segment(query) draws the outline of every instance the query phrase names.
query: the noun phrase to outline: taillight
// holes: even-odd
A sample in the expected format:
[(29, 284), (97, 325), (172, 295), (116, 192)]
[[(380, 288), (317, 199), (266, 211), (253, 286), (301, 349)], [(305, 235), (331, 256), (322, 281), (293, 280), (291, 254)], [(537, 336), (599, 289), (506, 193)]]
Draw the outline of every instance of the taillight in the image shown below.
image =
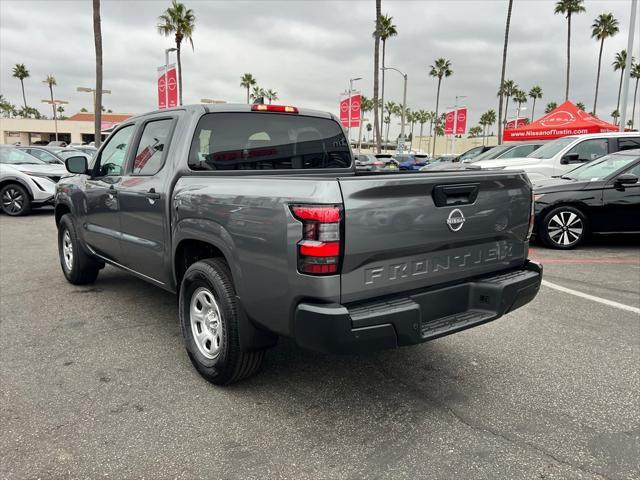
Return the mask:
[(297, 243), (298, 253), (298, 271), (305, 274), (318, 275), (329, 275), (338, 273), (342, 248), (340, 228), (341, 214), (341, 207), (336, 205), (290, 205), (293, 216), (303, 223), (303, 238)]
[(526, 240), (529, 240), (531, 237), (533, 232), (535, 220), (535, 196), (532, 188), (531, 193), (531, 205), (529, 222), (529, 226), (527, 235)]
[(370, 163), (374, 166), (385, 166), (385, 163), (381, 161), (378, 161)]
[(258, 111), (275, 112), (296, 114), (299, 113), (297, 108), (292, 106), (277, 105), (265, 104), (253, 104), (251, 108), (252, 111)]

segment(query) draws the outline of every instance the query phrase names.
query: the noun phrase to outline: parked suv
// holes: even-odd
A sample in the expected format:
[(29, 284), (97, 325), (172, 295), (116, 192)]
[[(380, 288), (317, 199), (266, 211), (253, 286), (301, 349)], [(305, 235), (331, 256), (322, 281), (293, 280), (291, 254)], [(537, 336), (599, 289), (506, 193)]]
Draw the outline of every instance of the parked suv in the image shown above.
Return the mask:
[(541, 266), (528, 260), (528, 245), (533, 226), (533, 203), (531, 185), (524, 173), (483, 171), (434, 174), (357, 173), (342, 127), (333, 115), (289, 106), (224, 104), (187, 106), (130, 118), (115, 129), (88, 166), (86, 156), (66, 159), (67, 167), (75, 176), (63, 179), (57, 187), (55, 212), (61, 269), (72, 284), (93, 283), (106, 262), (179, 296), (179, 318), (188, 356), (199, 373), (215, 384), (229, 384), (258, 370), (266, 348), (274, 345), (279, 335), (291, 337), (303, 348), (336, 353), (360, 352), (416, 344), (489, 322), (535, 298), (542, 278)]
[(478, 161), (474, 164), (482, 168), (497, 168), (511, 170), (524, 170), (532, 180), (547, 178), (554, 176), (559, 176), (583, 163), (591, 161), (613, 152), (640, 148), (640, 132), (614, 132), (612, 133), (591, 134), (562, 137), (548, 143), (531, 153), (527, 157)]

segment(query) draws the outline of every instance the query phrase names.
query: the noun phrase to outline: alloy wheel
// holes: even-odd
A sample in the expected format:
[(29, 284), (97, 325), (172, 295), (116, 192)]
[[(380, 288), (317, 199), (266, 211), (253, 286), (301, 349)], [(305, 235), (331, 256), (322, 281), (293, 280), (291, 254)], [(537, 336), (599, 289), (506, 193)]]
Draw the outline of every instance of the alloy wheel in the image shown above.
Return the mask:
[(24, 207), (25, 200), (22, 192), (16, 188), (12, 187), (8, 187), (4, 192), (2, 198), (2, 204), (3, 208), (7, 213), (12, 214), (16, 214), (20, 212)]
[(548, 235), (552, 242), (563, 247), (568, 247), (578, 242), (582, 237), (584, 230), (584, 225), (582, 220), (579, 215), (571, 211), (560, 211), (551, 218), (548, 223), (547, 228)]

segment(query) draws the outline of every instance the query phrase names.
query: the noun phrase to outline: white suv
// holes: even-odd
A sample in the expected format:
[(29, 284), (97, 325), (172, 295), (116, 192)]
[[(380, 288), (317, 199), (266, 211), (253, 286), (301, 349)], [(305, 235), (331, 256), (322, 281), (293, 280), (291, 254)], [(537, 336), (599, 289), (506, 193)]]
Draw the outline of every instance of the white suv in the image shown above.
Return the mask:
[(526, 157), (518, 158), (487, 160), (479, 161), (473, 164), (484, 169), (495, 168), (513, 170), (524, 170), (532, 181), (561, 175), (579, 165), (616, 151), (640, 148), (640, 132), (612, 132), (612, 133), (590, 134), (563, 137), (547, 143)]

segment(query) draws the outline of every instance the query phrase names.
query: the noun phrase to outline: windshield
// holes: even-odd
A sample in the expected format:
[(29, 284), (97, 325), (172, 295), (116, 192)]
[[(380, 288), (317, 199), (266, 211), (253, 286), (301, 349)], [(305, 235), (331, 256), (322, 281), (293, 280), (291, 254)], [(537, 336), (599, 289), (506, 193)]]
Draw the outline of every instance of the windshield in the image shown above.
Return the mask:
[(581, 180), (596, 181), (605, 178), (619, 170), (623, 169), (635, 161), (640, 158), (638, 155), (626, 155), (617, 153), (605, 156), (574, 169), (564, 175), (562, 178)]
[(470, 159), (464, 160), (465, 163), (472, 163), (483, 160), (488, 160), (493, 159), (508, 150), (515, 147), (513, 145), (500, 145), (494, 147), (487, 151)]
[(578, 137), (563, 137), (546, 144), (541, 147), (527, 156), (528, 158), (545, 159), (551, 158), (554, 156), (567, 146), (574, 141)]
[(8, 148), (0, 148), (0, 163), (9, 164), (19, 165), (26, 164), (46, 164), (46, 162), (40, 160), (18, 149), (14, 148)]
[(58, 156), (59, 156), (64, 160), (69, 159), (67, 158), (73, 157), (80, 156), (88, 158), (88, 157), (85, 153), (75, 150), (63, 150), (65, 151), (61, 151), (57, 152)]

